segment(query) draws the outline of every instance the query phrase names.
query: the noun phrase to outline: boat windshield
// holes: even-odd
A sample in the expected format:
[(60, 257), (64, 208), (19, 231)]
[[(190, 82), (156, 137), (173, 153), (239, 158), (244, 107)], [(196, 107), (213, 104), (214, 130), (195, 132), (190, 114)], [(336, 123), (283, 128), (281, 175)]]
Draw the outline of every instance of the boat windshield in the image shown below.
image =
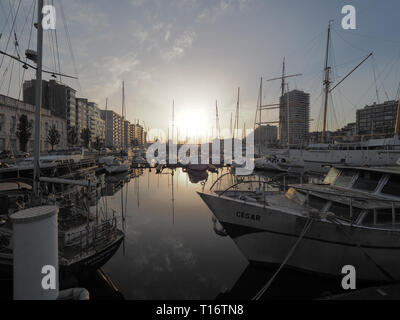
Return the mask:
[(367, 225), (386, 225), (395, 223), (395, 224), (400, 222), (400, 208), (395, 208), (394, 215), (393, 214), (392, 208), (386, 208), (388, 209), (368, 210), (362, 221), (362, 224)]
[(352, 169), (342, 169), (339, 176), (338, 177), (335, 182), (336, 187), (337, 186), (344, 187), (350, 187), (351, 183), (356, 172)]
[(400, 176), (396, 175), (392, 175), (389, 179), (385, 186), (383, 187), (382, 192), (383, 194), (400, 197)]
[(370, 171), (362, 171), (364, 170), (360, 171), (357, 179), (355, 183), (354, 184), (353, 188), (356, 189), (364, 191), (370, 191), (370, 192), (374, 191), (377, 187), (383, 175), (382, 173)]
[(329, 185), (333, 184), (340, 173), (340, 171), (339, 170), (335, 168), (331, 168), (325, 178), (323, 182), (323, 184), (329, 184)]
[[(332, 202), (328, 211), (333, 213), (337, 216), (347, 219), (351, 219), (350, 218), (351, 213), (350, 206), (342, 203), (336, 202)], [(354, 207), (352, 208), (352, 219), (356, 221), (358, 217), (362, 210), (358, 208)]]

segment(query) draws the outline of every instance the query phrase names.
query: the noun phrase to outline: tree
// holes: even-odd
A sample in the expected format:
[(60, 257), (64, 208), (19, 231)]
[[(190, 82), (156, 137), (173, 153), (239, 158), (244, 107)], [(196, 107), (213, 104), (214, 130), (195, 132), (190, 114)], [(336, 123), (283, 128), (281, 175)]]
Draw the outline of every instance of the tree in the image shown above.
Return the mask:
[(68, 130), (67, 137), (69, 146), (75, 146), (78, 142), (78, 131), (76, 127), (74, 125), (73, 127), (69, 127)]
[(91, 134), (90, 129), (86, 128), (84, 128), (81, 133), (81, 139), (83, 142), (85, 147), (88, 148), (89, 148), (89, 146), (91, 138)]
[(100, 151), (103, 145), (103, 141), (102, 140), (99, 136), (97, 136), (93, 144), (94, 149), (98, 150), (99, 151)]
[(57, 130), (55, 125), (53, 125), (50, 129), (48, 133), (48, 135), (46, 141), (47, 142), (51, 145), (52, 151), (54, 150), (54, 146), (58, 145), (60, 142), (61, 135), (60, 134), (58, 130)]
[(28, 119), (26, 115), (21, 115), (19, 119), (19, 122), (16, 134), (19, 140), (20, 146), (20, 150), (24, 152), (26, 152), (27, 144), (29, 140), (32, 135), (32, 130), (33, 126), (31, 122)]

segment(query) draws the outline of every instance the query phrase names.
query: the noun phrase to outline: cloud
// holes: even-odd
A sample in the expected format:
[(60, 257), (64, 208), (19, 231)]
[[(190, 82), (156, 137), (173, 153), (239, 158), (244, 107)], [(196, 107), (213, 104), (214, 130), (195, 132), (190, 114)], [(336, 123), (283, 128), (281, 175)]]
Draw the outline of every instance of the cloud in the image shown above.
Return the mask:
[(189, 29), (175, 39), (173, 46), (169, 50), (164, 53), (163, 58), (168, 61), (172, 60), (173, 59), (181, 57), (187, 49), (191, 48), (195, 39), (196, 35), (196, 33), (191, 29)]
[(143, 5), (144, 4), (144, 0), (131, 0), (130, 2), (132, 6), (137, 7), (139, 7)]
[(237, 11), (241, 11), (247, 8), (252, 0), (221, 0), (214, 3), (214, 5), (205, 7), (197, 16), (197, 22), (210, 22), (214, 23), (218, 18), (228, 13)]

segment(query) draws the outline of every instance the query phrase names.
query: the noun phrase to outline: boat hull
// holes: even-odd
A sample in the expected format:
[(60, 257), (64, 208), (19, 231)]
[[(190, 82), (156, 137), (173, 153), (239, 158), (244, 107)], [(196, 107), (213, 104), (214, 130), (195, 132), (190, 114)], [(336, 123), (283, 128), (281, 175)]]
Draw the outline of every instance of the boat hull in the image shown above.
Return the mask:
[[(61, 262), (59, 266), (60, 277), (61, 281), (71, 276), (81, 276), (97, 270), (107, 263), (114, 255), (119, 248), (123, 240), (124, 236), (122, 232), (116, 236), (115, 239), (100, 249), (99, 249), (76, 259), (68, 262)], [(13, 260), (12, 253), (7, 254), (0, 254), (0, 273), (3, 278), (12, 278), (13, 272)]]
[[(397, 232), (345, 226), (346, 233), (337, 225), (323, 220), (314, 220), (310, 228), (303, 238), (287, 263), (287, 266), (306, 271), (331, 276), (342, 277), (342, 268), (347, 265), (351, 265), (355, 267), (358, 280), (386, 282), (400, 279), (400, 240)], [(281, 264), (295, 244), (308, 220), (305, 216), (291, 214), (273, 208), (260, 206), (242, 201), (201, 193), (200, 195), (241, 251), (244, 256), (251, 262), (273, 264)]]
[(123, 164), (125, 165), (113, 166), (105, 166), (105, 169), (108, 174), (115, 174), (129, 171), (130, 167), (128, 164)]
[(337, 165), (360, 166), (391, 166), (396, 165), (397, 160), (400, 158), (400, 150), (338, 150), (334, 149), (316, 150), (291, 149), (286, 151), (286, 153), (273, 153), (280, 159), (285, 159), (285, 162), (280, 164), (281, 169), (301, 168), (307, 172), (325, 173), (329, 170), (331, 166)]

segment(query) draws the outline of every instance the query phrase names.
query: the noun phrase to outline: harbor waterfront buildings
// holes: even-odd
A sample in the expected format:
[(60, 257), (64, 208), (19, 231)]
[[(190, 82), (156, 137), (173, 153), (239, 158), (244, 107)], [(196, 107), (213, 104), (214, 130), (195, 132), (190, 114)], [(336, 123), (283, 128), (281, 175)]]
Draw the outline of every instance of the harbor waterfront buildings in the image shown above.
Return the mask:
[(361, 136), (365, 135), (374, 136), (374, 135), (387, 136), (393, 135), (395, 127), (397, 113), (398, 101), (393, 100), (391, 101), (386, 101), (380, 104), (374, 103), (373, 105), (365, 106), (363, 109), (357, 110), (356, 117), (357, 134)]
[[(49, 110), (56, 116), (66, 118), (68, 127), (73, 127), (77, 125), (76, 118), (77, 120), (76, 109), (76, 90), (66, 85), (58, 83), (54, 80), (48, 80), (50, 81), (42, 80), (42, 108)], [(28, 104), (35, 105), (35, 93), (36, 79), (25, 81), (23, 85), (23, 101)]]
[[(2, 95), (0, 95), (0, 152), (5, 151), (10, 151), (16, 153), (21, 151), (17, 136), (17, 131), (19, 119), (22, 115), (26, 115), (28, 119), (32, 124), (32, 134), (27, 145), (27, 152), (33, 151), (34, 143), (34, 139), (35, 107), (32, 105), (16, 99)], [(41, 114), (41, 151), (43, 152), (51, 150), (51, 147), (47, 141), (48, 133), (53, 124), (60, 133), (60, 142), (54, 149), (67, 149), (67, 120), (63, 117), (57, 115), (47, 108), (43, 108)]]
[[(51, 147), (46, 141), (50, 129), (54, 124), (60, 135), (61, 139), (58, 145), (54, 146), (54, 150), (66, 149), (71, 146), (68, 141), (68, 132), (70, 128), (75, 128), (78, 136), (78, 145), (84, 145), (80, 135), (83, 129), (90, 129), (90, 146), (99, 138), (103, 146), (118, 149), (144, 145), (146, 141), (146, 131), (138, 124), (132, 124), (117, 113), (110, 110), (101, 110), (96, 103), (84, 98), (77, 98), (75, 89), (54, 80), (42, 80), (42, 99), (42, 138), (41, 152), (51, 151)], [(23, 82), (23, 102), (0, 94), (0, 152), (6, 151), (19, 152), (20, 146), (16, 134), (20, 117), (24, 113), (30, 121), (34, 121), (35, 89), (36, 79)], [(33, 150), (33, 135), (34, 129), (32, 129), (32, 135), (27, 147), (27, 151)]]
[(101, 117), (105, 122), (105, 146), (111, 148), (122, 148), (123, 146), (124, 135), (123, 128), (123, 117), (118, 114), (112, 110), (101, 110)]

